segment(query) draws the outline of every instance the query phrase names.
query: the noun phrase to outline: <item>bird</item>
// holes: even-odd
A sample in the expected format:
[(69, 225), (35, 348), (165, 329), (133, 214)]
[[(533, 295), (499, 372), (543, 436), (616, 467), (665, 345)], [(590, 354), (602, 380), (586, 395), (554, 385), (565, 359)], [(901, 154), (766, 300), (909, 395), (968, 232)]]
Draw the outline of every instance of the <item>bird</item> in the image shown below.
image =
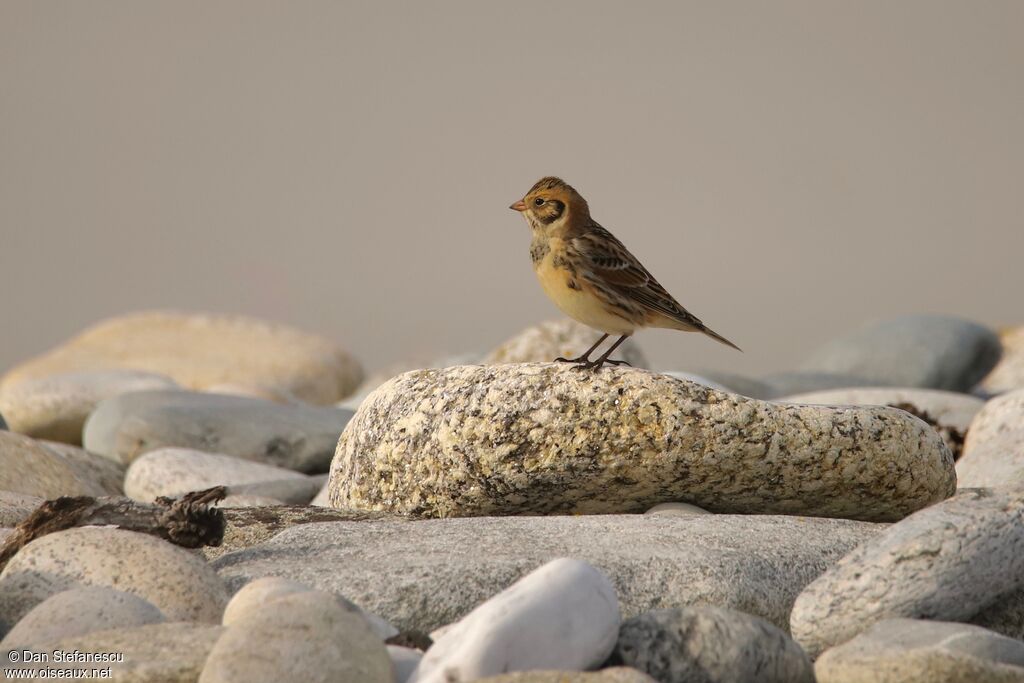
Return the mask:
[[(509, 208), (522, 214), (532, 231), (530, 254), (535, 272), (544, 291), (560, 310), (581, 323), (604, 333), (591, 348), (576, 358), (558, 358), (554, 361), (572, 363), (582, 369), (599, 369), (606, 363), (613, 365), (629, 365), (624, 361), (608, 360), (616, 348), (637, 330), (650, 327), (700, 332), (725, 345), (741, 351), (738, 346), (708, 327), (680, 304), (615, 236), (592, 218), (587, 201), (571, 186), (559, 178), (549, 175), (537, 181), (521, 200), (515, 202)], [(594, 360), (589, 357), (612, 334), (620, 336), (604, 353)]]

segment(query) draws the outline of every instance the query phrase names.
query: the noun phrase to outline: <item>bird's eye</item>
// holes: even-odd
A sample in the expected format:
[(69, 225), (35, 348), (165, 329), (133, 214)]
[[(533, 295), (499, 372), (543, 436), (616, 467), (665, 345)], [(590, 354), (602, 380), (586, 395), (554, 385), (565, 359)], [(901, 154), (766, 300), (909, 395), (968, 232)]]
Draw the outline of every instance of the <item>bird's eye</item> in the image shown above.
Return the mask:
[(539, 197), (534, 200), (534, 204), (539, 207), (540, 206), (542, 206), (545, 202), (546, 201), (542, 198)]

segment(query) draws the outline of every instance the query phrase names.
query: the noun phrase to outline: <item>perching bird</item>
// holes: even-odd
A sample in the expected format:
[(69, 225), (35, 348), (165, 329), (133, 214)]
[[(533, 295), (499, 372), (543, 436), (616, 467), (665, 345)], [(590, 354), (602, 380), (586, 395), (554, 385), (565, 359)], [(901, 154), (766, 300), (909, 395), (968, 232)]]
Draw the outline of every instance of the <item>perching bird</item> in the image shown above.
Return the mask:
[[(576, 363), (583, 368), (599, 368), (606, 362), (618, 365), (626, 362), (607, 360), (612, 352), (637, 329), (652, 327), (701, 332), (730, 347), (740, 350), (736, 345), (710, 329), (678, 303), (623, 244), (591, 217), (587, 201), (574, 189), (557, 177), (545, 177), (538, 181), (524, 197), (509, 207), (524, 214), (533, 234), (530, 251), (534, 269), (546, 294), (566, 314), (584, 324), (605, 333), (592, 347), (577, 358), (555, 360)], [(589, 357), (610, 334), (622, 335), (603, 355), (592, 361)]]

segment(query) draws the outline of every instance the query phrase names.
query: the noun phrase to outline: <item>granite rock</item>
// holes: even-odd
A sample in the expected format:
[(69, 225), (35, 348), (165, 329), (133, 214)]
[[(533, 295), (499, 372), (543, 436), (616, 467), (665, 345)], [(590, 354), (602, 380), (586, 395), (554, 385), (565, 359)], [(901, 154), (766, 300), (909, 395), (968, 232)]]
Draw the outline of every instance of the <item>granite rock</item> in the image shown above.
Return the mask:
[[(488, 354), (482, 361), (487, 364), (529, 363), (550, 362), (559, 357), (575, 358), (591, 347), (602, 334), (574, 320), (567, 318), (543, 322), (527, 328), (515, 336), (509, 339)], [(630, 338), (618, 347), (613, 358), (625, 360), (635, 368), (649, 368), (648, 361), (634, 340)], [(599, 353), (613, 342), (609, 338), (596, 353)]]
[(100, 401), (122, 394), (136, 391), (178, 388), (177, 382), (161, 374), (125, 369), (111, 369), (67, 373), (29, 379), (0, 390), (0, 408), (8, 418), (12, 430), (36, 438), (81, 445), (83, 426), (88, 416)]
[(570, 556), (593, 564), (612, 579), (625, 617), (665, 606), (712, 604), (749, 612), (788, 630), (790, 608), (797, 594), (831, 564), (885, 527), (875, 524), (836, 519), (732, 515), (669, 517), (647, 515), (599, 516), (468, 518), (410, 521), (388, 519), (304, 524), (288, 528), (258, 546), (220, 556), (212, 564), (233, 591), (257, 577), (277, 576), (345, 597), (404, 631), (430, 632), (459, 618), (533, 569), (553, 559)]
[(60, 346), (39, 357), (29, 360), (10, 370), (0, 383), (0, 388), (6, 389), (29, 379), (71, 372), (125, 368), (165, 374), (186, 388), (198, 390), (222, 384), (235, 384), (269, 387), (290, 393), (307, 402), (318, 404), (334, 403), (352, 392), (362, 380), (362, 369), (351, 356), (328, 340), (287, 326), (241, 316), (160, 311), (134, 313), (101, 321)]
[(1024, 389), (1019, 389), (989, 400), (975, 417), (968, 431), (961, 457), (956, 466), (959, 485), (964, 488), (971, 487), (1024, 487)]
[(954, 498), (918, 512), (892, 526), (852, 551), (810, 584), (797, 597), (791, 615), (791, 633), (811, 656), (848, 640), (882, 619), (902, 617), (962, 621), (984, 616), (985, 609), (1024, 587), (1024, 490), (1001, 492), (985, 489), (961, 490)]
[(158, 608), (140, 597), (104, 586), (91, 586), (62, 591), (51, 596), (36, 606), (17, 622), (0, 643), (0, 649), (45, 644), (101, 630), (139, 626), (166, 621)]
[(969, 391), (996, 366), (1001, 354), (1000, 340), (994, 332), (973, 322), (959, 318), (934, 315), (907, 315), (871, 324), (832, 341), (819, 349), (804, 364), (803, 369), (859, 377), (884, 385)]
[(320, 488), (313, 478), (291, 470), (229, 456), (182, 448), (161, 448), (147, 452), (133, 460), (126, 473), (124, 484), (126, 495), (140, 501), (150, 502), (160, 496), (174, 497), (189, 492), (220, 485), (227, 486), (232, 494), (263, 496), (274, 503), (301, 504), (308, 503)]
[(641, 512), (658, 503), (684, 500), (713, 512), (814, 515), (878, 521), (894, 520), (951, 495), (956, 488), (952, 456), (933, 429), (900, 410), (879, 407), (845, 408), (790, 406), (753, 400), (651, 372), (629, 368), (606, 368), (585, 373), (564, 364), (521, 364), (414, 371), (387, 382), (366, 400), (340, 439), (331, 470), (329, 499), (332, 506), (427, 516)]
[(646, 673), (662, 683), (814, 683), (814, 670), (810, 660), (804, 652), (786, 633), (760, 618), (732, 610), (717, 607), (699, 606), (650, 611), (635, 617), (623, 623), (612, 659)]
[(203, 559), (184, 549), (152, 536), (109, 527), (80, 527), (48, 534), (33, 541), (19, 550), (0, 573), (0, 623), (15, 624), (31, 609), (52, 595), (72, 588), (98, 586), (116, 589), (149, 601), (171, 621), (188, 620), (219, 623), (228, 595), (223, 583)]
[[(273, 604), (280, 598), (297, 593), (313, 591), (308, 586), (276, 577), (263, 577), (250, 582), (236, 592), (226, 606), (222, 619), (222, 625), (228, 626), (235, 622), (243, 620), (262, 611), (273, 609)], [(343, 597), (331, 594), (331, 598), (337, 601), (343, 608), (361, 615), (380, 639), (385, 640), (399, 634), (398, 630), (379, 617), (366, 613), (356, 605)]]
[(93, 496), (116, 495), (120, 477), (113, 476), (109, 468), (98, 462), (99, 458), (69, 446), (65, 449), (34, 440), (29, 437), (4, 430), (0, 435), (0, 489), (12, 492), (49, 499), (61, 496)]
[(409, 679), (409, 683), (448, 683), (452, 681), (469, 681), (506, 672), (551, 669), (582, 670), (595, 668), (605, 661), (615, 645), (620, 623), (620, 613), (614, 587), (601, 571), (584, 561), (562, 558), (548, 562), (479, 606), (445, 632), (429, 649)]
[(866, 681), (877, 683), (1024, 683), (1024, 643), (975, 626), (959, 623), (902, 619), (890, 619), (875, 623), (871, 628), (849, 641), (826, 651), (816, 662), (815, 667), (818, 683), (860, 683)]
[[(38, 649), (48, 653), (58, 649), (66, 652), (107, 653), (114, 655), (116, 659), (107, 663), (95, 663), (96, 668), (111, 668), (111, 676), (103, 679), (121, 683), (195, 683), (211, 650), (224, 629), (219, 626), (189, 622), (170, 622), (104, 630), (61, 640)], [(38, 671), (48, 667), (53, 670), (94, 666), (89, 664), (51, 663), (37, 664), (33, 668)], [(67, 680), (83, 681), (98, 679), (61, 678)]]
[(985, 403), (977, 397), (960, 393), (928, 389), (873, 387), (869, 388), (853, 388), (797, 394), (777, 399), (781, 402), (804, 404), (847, 405), (880, 405), (900, 408), (926, 421), (939, 433), (955, 458), (959, 458), (962, 452), (965, 435), (974, 417)]
[(228, 455), (305, 472), (327, 471), (339, 436), (352, 416), (351, 412), (330, 407), (282, 405), (258, 399), (183, 391), (139, 392), (110, 399), (100, 404), (87, 421), (84, 431), (84, 442), (87, 449), (127, 465), (143, 453), (160, 448), (178, 447)]
[(199, 679), (199, 683), (277, 683), (284, 681), (324, 682), (349, 681), (364, 683), (393, 683), (392, 667), (385, 645), (360, 615), (344, 608), (331, 596), (314, 590), (283, 595), (273, 602), (273, 609), (249, 611), (228, 626), (211, 651)]

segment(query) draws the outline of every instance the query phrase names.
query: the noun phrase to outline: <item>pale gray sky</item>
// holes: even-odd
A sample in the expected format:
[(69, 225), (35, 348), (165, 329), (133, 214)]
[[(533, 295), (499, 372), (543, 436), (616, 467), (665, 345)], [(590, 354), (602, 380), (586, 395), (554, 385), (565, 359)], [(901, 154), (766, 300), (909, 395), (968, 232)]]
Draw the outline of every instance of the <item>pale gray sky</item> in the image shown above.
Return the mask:
[(100, 317), (151, 307), (238, 312), (279, 320), (337, 339), (371, 369), (405, 357), (488, 348), (532, 322), (558, 316), (531, 273), (525, 222), (506, 208), (544, 174), (560, 174), (589, 199), (595, 218), (619, 236), (685, 306), (747, 350), (742, 356), (699, 336), (657, 330), (639, 334), (639, 343), (662, 368), (715, 367), (754, 374), (788, 368), (819, 343), (872, 318), (908, 312), (954, 313), (994, 325), (1024, 322), (1024, 225), (1024, 78), (1024, 3), (917, 0), (848, 2), (424, 2), (52, 2), (5, 0), (0, 5), (0, 258), (4, 323), (0, 369), (49, 347)]

